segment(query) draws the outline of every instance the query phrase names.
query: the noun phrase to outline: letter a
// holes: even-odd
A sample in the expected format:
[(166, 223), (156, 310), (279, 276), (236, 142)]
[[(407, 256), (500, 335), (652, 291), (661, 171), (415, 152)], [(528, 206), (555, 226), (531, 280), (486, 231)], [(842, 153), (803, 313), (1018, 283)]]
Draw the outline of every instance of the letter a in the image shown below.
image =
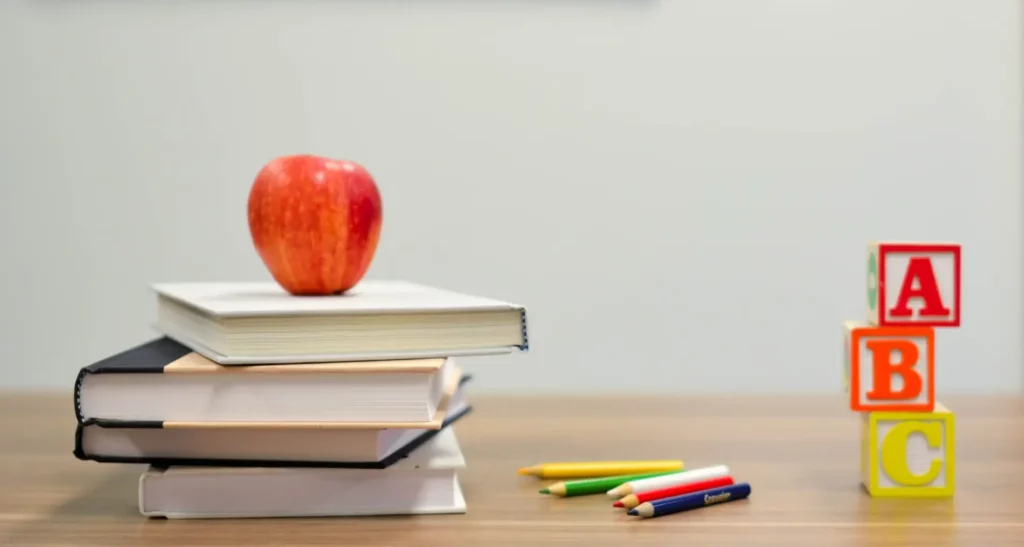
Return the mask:
[[(896, 304), (890, 311), (890, 315), (894, 317), (911, 317), (913, 313), (909, 306), (910, 298), (920, 298), (924, 300), (924, 305), (920, 311), (920, 316), (944, 317), (950, 315), (950, 309), (943, 304), (930, 257), (914, 257), (910, 259), (902, 285), (900, 289)], [(918, 280), (918, 285), (915, 289), (914, 280)]]

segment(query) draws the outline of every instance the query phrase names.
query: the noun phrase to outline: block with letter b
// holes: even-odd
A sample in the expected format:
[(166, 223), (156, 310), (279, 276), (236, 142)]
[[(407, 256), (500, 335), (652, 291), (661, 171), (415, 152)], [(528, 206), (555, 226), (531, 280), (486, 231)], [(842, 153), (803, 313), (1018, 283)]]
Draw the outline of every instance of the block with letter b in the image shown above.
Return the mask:
[(901, 412), (881, 411), (862, 413), (861, 466), (861, 481), (868, 493), (875, 497), (950, 497), (954, 495), (956, 470), (955, 435), (955, 414), (938, 402), (932, 412)]
[(959, 327), (961, 318), (961, 245), (953, 243), (896, 243), (874, 242), (869, 245), (867, 287), (868, 321), (878, 326), (912, 326)]
[(935, 332), (933, 327), (876, 327), (849, 321), (845, 323), (849, 365), (849, 388), (850, 408), (855, 411), (864, 412), (875, 410), (928, 412), (933, 411), (935, 398)]
[(848, 320), (843, 322), (844, 343), (843, 356), (843, 383), (845, 392), (849, 394), (850, 386), (851, 366), (852, 352), (851, 341), (853, 330), (860, 328), (869, 328), (872, 326), (860, 321)]

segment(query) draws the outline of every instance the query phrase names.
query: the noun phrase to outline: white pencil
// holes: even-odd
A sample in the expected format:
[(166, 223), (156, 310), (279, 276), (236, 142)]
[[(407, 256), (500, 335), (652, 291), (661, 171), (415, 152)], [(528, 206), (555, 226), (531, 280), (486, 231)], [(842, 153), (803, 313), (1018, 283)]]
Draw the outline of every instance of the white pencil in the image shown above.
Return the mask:
[(611, 498), (620, 498), (632, 494), (638, 494), (664, 488), (672, 487), (722, 477), (729, 475), (729, 468), (723, 465), (696, 469), (631, 481), (610, 490), (606, 494)]

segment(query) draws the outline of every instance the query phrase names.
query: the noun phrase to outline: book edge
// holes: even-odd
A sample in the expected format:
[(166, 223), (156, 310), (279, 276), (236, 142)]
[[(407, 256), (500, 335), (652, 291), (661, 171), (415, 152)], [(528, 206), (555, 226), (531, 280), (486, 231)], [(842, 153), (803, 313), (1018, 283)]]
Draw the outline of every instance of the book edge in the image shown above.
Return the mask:
[(169, 325), (153, 324), (152, 327), (165, 333), (169, 337), (218, 364), (228, 366), (263, 365), (284, 365), (300, 363), (349, 362), (357, 361), (427, 359), (496, 355), (508, 354), (524, 348), (516, 346), (502, 346), (489, 348), (428, 351), (429, 352), (388, 352), (333, 354), (310, 354), (256, 357), (243, 355), (227, 356), (216, 351)]

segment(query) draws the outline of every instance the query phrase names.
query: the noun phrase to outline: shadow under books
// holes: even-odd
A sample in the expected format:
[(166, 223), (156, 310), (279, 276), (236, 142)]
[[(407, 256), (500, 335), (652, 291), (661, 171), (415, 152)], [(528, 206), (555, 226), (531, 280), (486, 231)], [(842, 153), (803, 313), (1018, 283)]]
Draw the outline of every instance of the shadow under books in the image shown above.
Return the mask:
[(55, 532), (54, 520), (83, 520), (110, 517), (118, 521), (129, 519), (141, 519), (137, 504), (137, 498), (129, 494), (137, 491), (141, 467), (127, 466), (122, 468), (112, 469), (103, 479), (82, 490), (74, 497), (52, 508), (50, 512), (40, 511), (36, 518), (13, 527), (5, 534), (0, 534), (0, 545), (19, 545), (36, 543)]
[(137, 496), (133, 495), (138, 491), (139, 476), (144, 466), (129, 465), (122, 468), (112, 468), (102, 480), (79, 492), (77, 496), (56, 507), (51, 515), (73, 517), (87, 516), (126, 517), (140, 517), (137, 502)]
[[(0, 545), (16, 545), (46, 543), (69, 535), (67, 528), (63, 529), (54, 522), (66, 523), (71, 528), (81, 521), (106, 524), (111, 527), (100, 532), (95, 529), (88, 533), (107, 535), (111, 545), (130, 544), (137, 540), (149, 540), (181, 542), (201, 541), (211, 527), (231, 526), (241, 522), (267, 536), (250, 538), (250, 545), (257, 545), (263, 540), (276, 544), (286, 537), (298, 541), (303, 537), (320, 538), (329, 531), (331, 537), (336, 537), (339, 524), (344, 524), (344, 529), (351, 532), (373, 532), (381, 535), (381, 540), (393, 540), (416, 531), (415, 527), (394, 526), (398, 523), (411, 523), (432, 517), (415, 515), (381, 515), (369, 517), (183, 520), (179, 521), (160, 518), (148, 518), (140, 514), (137, 503), (139, 476), (145, 466), (128, 465), (124, 466), (110, 466), (110, 470), (103, 478), (78, 492), (75, 496), (52, 508), (49, 512), (41, 511), (34, 519), (25, 521), (0, 534)], [(456, 518), (465, 518), (465, 515), (450, 515)]]

